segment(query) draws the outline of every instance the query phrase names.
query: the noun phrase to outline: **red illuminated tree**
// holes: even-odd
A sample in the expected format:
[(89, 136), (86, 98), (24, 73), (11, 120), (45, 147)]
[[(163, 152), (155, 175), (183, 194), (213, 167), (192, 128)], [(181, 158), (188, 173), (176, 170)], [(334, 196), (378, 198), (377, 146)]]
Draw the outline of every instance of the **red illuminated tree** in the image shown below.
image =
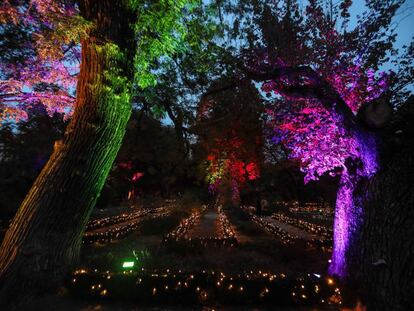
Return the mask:
[(263, 109), (261, 100), (255, 87), (251, 83), (246, 83), (238, 88), (218, 94), (205, 96), (198, 109), (196, 131), (200, 137), (201, 145), (205, 154), (205, 163), (207, 171), (206, 180), (209, 186), (210, 191), (216, 192), (224, 186), (230, 189), (233, 202), (239, 202), (239, 191), (250, 181), (256, 180), (260, 175), (260, 169), (262, 158), (262, 138), (261, 115)]

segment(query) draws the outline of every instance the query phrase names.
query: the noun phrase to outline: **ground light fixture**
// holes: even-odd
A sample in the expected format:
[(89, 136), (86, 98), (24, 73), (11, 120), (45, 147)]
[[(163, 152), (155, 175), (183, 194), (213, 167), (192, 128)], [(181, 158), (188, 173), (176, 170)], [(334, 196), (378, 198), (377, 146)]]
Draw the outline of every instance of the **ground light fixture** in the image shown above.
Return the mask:
[(129, 268), (129, 269), (134, 267), (135, 263), (134, 261), (124, 261), (122, 265), (122, 269), (123, 267), (124, 269)]

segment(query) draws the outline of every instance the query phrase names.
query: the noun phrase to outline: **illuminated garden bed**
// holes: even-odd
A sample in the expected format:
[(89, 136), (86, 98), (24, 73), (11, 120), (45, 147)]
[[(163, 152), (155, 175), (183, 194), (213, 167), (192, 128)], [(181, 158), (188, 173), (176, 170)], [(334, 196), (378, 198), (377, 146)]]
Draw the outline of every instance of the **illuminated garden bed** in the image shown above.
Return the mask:
[(341, 291), (334, 279), (316, 274), (310, 274), (300, 277), (289, 277), (283, 274), (276, 274), (271, 272), (251, 271), (241, 274), (228, 275), (219, 271), (205, 271), (194, 273), (166, 270), (161, 271), (157, 270), (149, 271), (143, 269), (138, 271), (130, 270), (115, 273), (108, 271), (104, 272), (81, 270), (75, 271), (71, 278), (68, 287), (72, 295), (79, 298), (93, 298), (101, 300), (128, 300), (147, 303), (182, 305), (193, 304), (262, 304), (276, 306), (289, 305), (293, 306), (304, 305), (342, 305)]
[(320, 237), (319, 242), (324, 245), (332, 245), (333, 241), (332, 239), (333, 235), (333, 230), (328, 228), (325, 226), (319, 225), (303, 220), (290, 217), (281, 213), (274, 213), (271, 217), (284, 223), (294, 226), (312, 234), (316, 234)]
[(140, 209), (140, 210), (130, 213), (124, 213), (120, 215), (112, 216), (93, 220), (88, 222), (86, 227), (86, 231), (91, 231), (99, 229), (120, 223), (133, 220), (144, 216), (149, 214), (151, 211), (151, 209)]
[(163, 244), (169, 246), (179, 246), (195, 248), (200, 247), (220, 247), (233, 246), (237, 245), (237, 240), (236, 235), (225, 213), (220, 209), (218, 209), (217, 222), (216, 226), (214, 230), (215, 236), (199, 237), (192, 237), (190, 231), (196, 226), (200, 224), (201, 218), (206, 209), (204, 206), (201, 211), (197, 211), (184, 220), (171, 232), (163, 238)]
[(148, 219), (154, 219), (158, 218), (165, 217), (171, 214), (170, 209), (166, 207), (162, 207), (149, 211), (142, 212), (135, 214), (134, 212), (134, 217), (125, 221), (127, 222), (118, 223), (105, 229), (105, 225), (102, 229), (106, 230), (92, 231), (84, 233), (83, 242), (84, 244), (99, 243), (107, 243), (123, 238), (139, 228), (143, 220)]
[(163, 242), (163, 244), (168, 243), (173, 241), (177, 242), (183, 240), (189, 239), (188, 234), (191, 229), (199, 222), (203, 212), (204, 212), (205, 208), (204, 206), (201, 211), (196, 211), (192, 213), (189, 217), (181, 221), (179, 225), (172, 231), (164, 237)]
[(252, 221), (254, 222), (260, 227), (267, 232), (275, 236), (280, 239), (283, 244), (288, 244), (292, 243), (296, 240), (298, 240), (298, 237), (292, 234), (290, 234), (281, 228), (264, 220), (264, 219), (255, 215), (252, 216)]
[(167, 246), (172, 247), (185, 247), (190, 248), (211, 247), (226, 247), (228, 246), (232, 247), (237, 245), (237, 239), (234, 237), (230, 238), (210, 237), (201, 238), (200, 236), (196, 238), (192, 238), (176, 240), (170, 240), (162, 242)]
[(142, 269), (138, 271), (131, 270), (115, 273), (107, 271), (106, 272), (78, 270), (73, 274), (68, 285), (69, 290), (72, 295), (79, 298), (94, 298), (100, 300), (127, 300), (144, 303), (183, 305), (203, 304), (207, 305), (228, 304), (245, 304), (281, 306), (286, 305), (292, 306), (307, 305), (329, 305), (338, 306), (342, 304), (341, 290), (334, 279), (316, 274), (310, 274), (300, 277), (290, 277), (283, 274), (278, 274), (270, 272), (254, 271), (248, 271), (243, 274), (229, 275), (219, 271), (202, 271), (194, 273), (166, 270), (160, 270), (147, 271)]

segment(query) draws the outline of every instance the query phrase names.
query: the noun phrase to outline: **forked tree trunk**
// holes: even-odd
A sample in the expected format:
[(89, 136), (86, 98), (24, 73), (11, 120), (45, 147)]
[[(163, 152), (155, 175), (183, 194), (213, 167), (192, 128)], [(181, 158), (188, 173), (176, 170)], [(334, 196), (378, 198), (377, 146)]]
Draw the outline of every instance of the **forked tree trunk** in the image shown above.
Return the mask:
[(100, 193), (122, 141), (131, 110), (129, 99), (129, 81), (131, 77), (130, 66), (126, 65), (125, 56), (126, 46), (116, 41), (117, 35), (122, 35), (123, 44), (132, 32), (123, 30), (121, 21), (129, 27), (128, 15), (120, 10), (121, 4), (108, 0), (93, 1), (85, 0), (80, 4), (84, 16), (98, 25), (91, 30), (90, 36), (82, 41), (82, 59), (77, 90), (77, 99), (74, 114), (61, 143), (55, 145), (55, 150), (33, 185), (20, 207), (3, 241), (0, 251), (0, 302), (4, 304), (29, 296), (40, 294), (56, 287), (78, 258), (84, 229), (93, 207)]

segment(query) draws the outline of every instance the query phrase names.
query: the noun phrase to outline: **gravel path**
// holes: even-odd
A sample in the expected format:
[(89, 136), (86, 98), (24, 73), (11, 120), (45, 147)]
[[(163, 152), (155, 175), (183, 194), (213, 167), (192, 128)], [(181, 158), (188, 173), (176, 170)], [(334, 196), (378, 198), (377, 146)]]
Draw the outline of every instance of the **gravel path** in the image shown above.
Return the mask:
[(191, 230), (189, 235), (193, 238), (205, 238), (212, 237), (216, 236), (216, 224), (218, 215), (216, 210), (208, 210), (202, 217), (199, 223)]

